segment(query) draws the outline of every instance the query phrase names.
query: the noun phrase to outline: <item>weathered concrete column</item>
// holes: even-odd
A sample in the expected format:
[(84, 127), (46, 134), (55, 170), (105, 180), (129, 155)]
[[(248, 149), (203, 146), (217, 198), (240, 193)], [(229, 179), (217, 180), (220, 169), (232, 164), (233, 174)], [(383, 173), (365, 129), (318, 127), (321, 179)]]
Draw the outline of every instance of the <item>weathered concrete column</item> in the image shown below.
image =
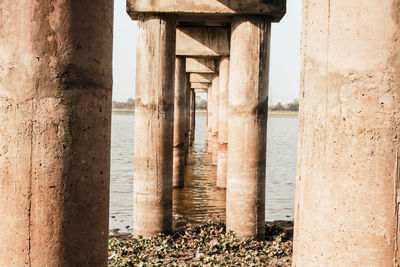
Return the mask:
[(210, 155), (212, 152), (212, 120), (213, 114), (213, 98), (212, 93), (213, 91), (212, 84), (210, 84), (208, 89), (207, 98), (207, 151)]
[(218, 156), (217, 179), (217, 187), (222, 188), (226, 188), (227, 169), (228, 155), (228, 126), (229, 104), (229, 75), (230, 61), (229, 57), (222, 57), (220, 62), (220, 66), (219, 68), (220, 72), (219, 95), (219, 101), (218, 124)]
[(110, 143), (111, 126), (113, 1), (45, 1), (23, 1), (1, 0), (0, 5), (0, 197), (0, 266), (107, 266), (109, 197)]
[(196, 94), (194, 89), (193, 88), (190, 92), (190, 121), (189, 140), (189, 145), (192, 146), (195, 139), (195, 121), (196, 103)]
[(294, 266), (399, 266), (399, 192), (400, 98), (400, 2), (391, 0), (349, 1), (344, 2), (311, 0), (304, 7), (304, 16), (302, 48), (303, 64), (302, 69), (299, 132), (298, 165), (294, 247)]
[(265, 232), (265, 183), (266, 161), (266, 141), (269, 61), (270, 23), (265, 17), (251, 16), (238, 16), (233, 18), (232, 27), (230, 77), (229, 99), (230, 111), (228, 133), (228, 161), (227, 184), (227, 228), (236, 232), (239, 236), (263, 239)]
[(152, 236), (161, 233), (170, 232), (172, 227), (172, 187), (173, 165), (173, 128), (174, 106), (174, 85), (176, 20), (173, 16), (165, 15), (147, 15), (140, 15), (138, 25), (139, 29), (138, 40), (136, 94), (135, 127), (135, 165), (134, 188), (134, 235)]
[(215, 75), (212, 82), (212, 115), (212, 136), (211, 145), (212, 161), (212, 165), (216, 166), (218, 163), (218, 123), (219, 115), (218, 117), (219, 109), (219, 75)]
[(175, 75), (174, 118), (174, 132), (173, 155), (173, 187), (184, 187), (184, 174), (186, 154), (186, 110), (187, 88), (186, 59), (185, 57), (177, 57), (175, 67)]
[(191, 87), (190, 78), (190, 74), (187, 74), (186, 79), (187, 77), (187, 84), (185, 94), (185, 122), (184, 126), (185, 132), (185, 164), (186, 166), (187, 162), (189, 151), (189, 142), (190, 122), (190, 95)]

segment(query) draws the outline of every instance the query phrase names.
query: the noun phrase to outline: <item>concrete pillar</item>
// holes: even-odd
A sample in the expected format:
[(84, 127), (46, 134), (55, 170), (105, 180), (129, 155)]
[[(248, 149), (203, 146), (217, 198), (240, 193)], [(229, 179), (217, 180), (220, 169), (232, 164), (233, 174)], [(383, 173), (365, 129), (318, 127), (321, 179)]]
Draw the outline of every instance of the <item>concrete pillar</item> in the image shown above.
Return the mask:
[(220, 63), (220, 68), (219, 99), (218, 126), (218, 156), (217, 179), (217, 187), (222, 188), (226, 188), (227, 169), (228, 153), (228, 126), (229, 104), (229, 75), (230, 61), (229, 57), (222, 57)]
[(173, 132), (174, 102), (174, 85), (176, 20), (173, 16), (165, 15), (146, 15), (139, 16), (138, 29), (138, 42), (136, 88), (135, 133), (135, 142), (134, 161), (135, 165), (134, 186), (134, 235), (152, 236), (157, 234), (170, 232), (172, 227), (172, 187), (173, 165)]
[(212, 165), (216, 166), (218, 163), (218, 123), (219, 115), (218, 117), (219, 107), (219, 75), (215, 75), (212, 82), (212, 113), (213, 113), (212, 118), (212, 136), (211, 145), (212, 161)]
[(189, 142), (190, 122), (190, 95), (191, 87), (190, 78), (190, 74), (187, 74), (186, 79), (187, 77), (187, 84), (185, 92), (185, 119), (184, 117), (185, 122), (184, 126), (185, 132), (185, 164), (187, 164), (187, 162), (189, 151)]
[(213, 111), (213, 107), (212, 84), (210, 84), (208, 89), (207, 98), (207, 151), (210, 155), (212, 152), (212, 123)]
[(189, 145), (192, 146), (195, 139), (195, 121), (196, 103), (196, 94), (194, 89), (193, 88), (190, 92), (190, 121), (189, 140)]
[(177, 57), (175, 67), (175, 93), (174, 100), (174, 131), (173, 154), (173, 187), (184, 187), (184, 175), (186, 152), (186, 108), (187, 88), (186, 57)]
[(112, 84), (112, 53), (113, 1), (46, 1), (23, 1), (1, 0), (0, 8), (0, 154), (0, 266), (107, 266), (110, 151)]
[(232, 26), (231, 49), (230, 80), (229, 96), (230, 114), (228, 125), (228, 160), (227, 183), (227, 228), (236, 232), (240, 237), (255, 237), (263, 240), (265, 232), (265, 183), (266, 161), (266, 134), (267, 122), (268, 90), (270, 35), (270, 22), (263, 17), (253, 16), (238, 16), (233, 18)]
[(399, 166), (400, 124), (399, 120), (400, 104), (400, 1), (384, 0), (327, 1), (311, 0), (304, 7), (304, 16), (302, 50), (303, 57), (300, 102), (298, 165), (294, 247), (294, 266), (399, 266)]

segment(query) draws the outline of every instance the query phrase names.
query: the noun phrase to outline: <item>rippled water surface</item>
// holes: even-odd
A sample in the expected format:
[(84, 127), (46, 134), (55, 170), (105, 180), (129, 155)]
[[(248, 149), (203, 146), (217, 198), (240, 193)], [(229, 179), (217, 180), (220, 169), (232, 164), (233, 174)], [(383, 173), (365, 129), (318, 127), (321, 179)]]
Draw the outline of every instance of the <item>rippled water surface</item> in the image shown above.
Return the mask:
[[(216, 181), (216, 167), (211, 166), (206, 148), (206, 116), (202, 114), (196, 114), (196, 135), (195, 142), (191, 150), (185, 175), (185, 189), (174, 189), (174, 217), (177, 225), (190, 223), (195, 224), (200, 223), (209, 218), (220, 217), (225, 219), (225, 190), (218, 189), (214, 186)], [(296, 162), (298, 118), (270, 117), (268, 124), (267, 167), (267, 179), (266, 188), (267, 192), (266, 211), (266, 221), (293, 219)], [(114, 114), (112, 124), (111, 184), (110, 229), (118, 228), (122, 232), (128, 232), (132, 229), (133, 219), (133, 179), (134, 115), (120, 115)]]

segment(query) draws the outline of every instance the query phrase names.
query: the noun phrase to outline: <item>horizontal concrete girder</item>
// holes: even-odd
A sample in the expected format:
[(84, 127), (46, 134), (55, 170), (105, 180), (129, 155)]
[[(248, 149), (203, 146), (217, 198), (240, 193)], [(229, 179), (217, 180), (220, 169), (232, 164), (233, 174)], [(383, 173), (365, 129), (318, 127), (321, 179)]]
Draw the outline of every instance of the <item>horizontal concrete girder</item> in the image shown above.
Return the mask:
[(230, 28), (226, 27), (183, 27), (177, 28), (176, 45), (176, 56), (195, 56), (208, 57), (229, 56), (230, 52)]
[(190, 82), (193, 83), (211, 83), (213, 78), (214, 74), (209, 74), (195, 73), (191, 73), (190, 76)]
[(286, 0), (271, 0), (267, 1), (263, 0), (164, 0), (160, 1), (138, 0), (127, 0), (127, 10), (131, 17), (136, 20), (139, 13), (169, 13), (176, 14), (179, 16), (189, 16), (196, 17), (196, 15), (219, 17), (227, 17), (229, 20), (229, 16), (242, 14), (251, 15), (262, 15), (269, 16), (273, 22), (279, 22), (286, 12)]
[(191, 83), (191, 88), (196, 89), (208, 89), (209, 85), (209, 83)]
[(209, 90), (205, 89), (194, 88), (195, 93), (207, 93), (208, 91)]
[(191, 73), (218, 74), (218, 59), (210, 58), (190, 58), (190, 57), (186, 59), (186, 71), (187, 73)]

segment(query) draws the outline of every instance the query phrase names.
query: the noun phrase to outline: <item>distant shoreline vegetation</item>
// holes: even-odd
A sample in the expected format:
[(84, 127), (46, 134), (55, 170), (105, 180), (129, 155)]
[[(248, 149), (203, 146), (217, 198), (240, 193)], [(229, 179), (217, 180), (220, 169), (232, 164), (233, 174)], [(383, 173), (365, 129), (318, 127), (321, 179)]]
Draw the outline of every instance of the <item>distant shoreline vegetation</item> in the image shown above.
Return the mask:
[(283, 105), (280, 101), (276, 105), (272, 105), (268, 107), (269, 112), (298, 112), (299, 110), (299, 101), (296, 99), (289, 103)]
[[(297, 99), (293, 100), (295, 101), (285, 104), (280, 103), (279, 101), (276, 105), (272, 105), (268, 107), (268, 111), (269, 115), (274, 116), (287, 116), (294, 117), (298, 115), (299, 107), (299, 103)], [(113, 113), (118, 114), (134, 114), (135, 108), (135, 102), (133, 98), (129, 98), (126, 102), (113, 101), (112, 105), (112, 109)], [(207, 109), (207, 101), (198, 97), (196, 100), (196, 111), (201, 113), (205, 113)]]

